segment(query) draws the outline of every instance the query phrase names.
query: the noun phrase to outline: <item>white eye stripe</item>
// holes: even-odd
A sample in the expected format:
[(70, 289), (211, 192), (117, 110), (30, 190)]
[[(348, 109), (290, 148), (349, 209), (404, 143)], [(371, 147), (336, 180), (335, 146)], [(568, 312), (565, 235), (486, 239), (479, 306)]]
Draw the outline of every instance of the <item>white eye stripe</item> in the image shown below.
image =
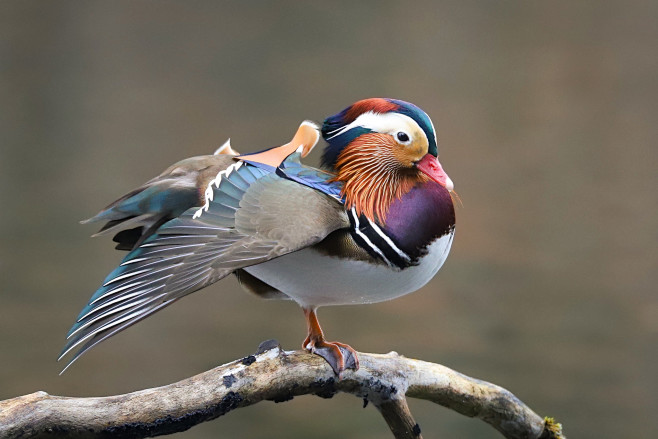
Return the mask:
[(398, 113), (391, 112), (382, 114), (370, 111), (360, 115), (351, 123), (334, 132), (326, 140), (330, 140), (356, 127), (363, 127), (371, 130), (375, 132), (390, 134), (397, 139), (396, 134), (401, 131), (405, 133), (411, 138), (409, 133), (413, 131), (417, 131), (430, 143), (424, 131), (411, 117)]

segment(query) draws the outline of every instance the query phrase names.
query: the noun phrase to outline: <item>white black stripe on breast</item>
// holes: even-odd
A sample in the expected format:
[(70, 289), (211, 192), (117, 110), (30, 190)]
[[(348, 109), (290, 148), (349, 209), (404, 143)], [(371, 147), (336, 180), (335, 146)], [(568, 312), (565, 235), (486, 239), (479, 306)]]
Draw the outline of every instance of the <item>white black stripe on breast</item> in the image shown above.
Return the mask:
[(408, 254), (401, 250), (397, 244), (376, 224), (363, 215), (357, 215), (355, 209), (353, 208), (347, 211), (351, 227), (350, 232), (353, 239), (373, 257), (383, 261), (389, 266), (403, 269), (416, 264)]

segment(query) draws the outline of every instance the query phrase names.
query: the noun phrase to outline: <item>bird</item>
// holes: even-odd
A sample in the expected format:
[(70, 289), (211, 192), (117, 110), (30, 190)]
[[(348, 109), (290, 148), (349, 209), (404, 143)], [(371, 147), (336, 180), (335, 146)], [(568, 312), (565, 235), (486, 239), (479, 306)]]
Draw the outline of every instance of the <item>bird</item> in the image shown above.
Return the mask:
[[(263, 298), (292, 300), (302, 308), (308, 326), (302, 348), (325, 359), (339, 379), (346, 369), (359, 370), (358, 354), (350, 345), (326, 339), (316, 313), (321, 306), (368, 304), (390, 300), (418, 290), (434, 277), (448, 256), (455, 233), (454, 185), (439, 162), (436, 131), (430, 117), (418, 106), (402, 100), (386, 98), (366, 98), (325, 119), (321, 127), (310, 121), (303, 121), (291, 142), (255, 153), (239, 154), (228, 141), (213, 154), (184, 159), (114, 202), (84, 223), (104, 223), (95, 236), (113, 234), (117, 249), (129, 251), (118, 266), (105, 279), (75, 320), (59, 359), (72, 355), (62, 372), (92, 347), (187, 295), (208, 286), (233, 273), (243, 288)], [(318, 142), (321, 135), (325, 142), (320, 169), (301, 163)]]

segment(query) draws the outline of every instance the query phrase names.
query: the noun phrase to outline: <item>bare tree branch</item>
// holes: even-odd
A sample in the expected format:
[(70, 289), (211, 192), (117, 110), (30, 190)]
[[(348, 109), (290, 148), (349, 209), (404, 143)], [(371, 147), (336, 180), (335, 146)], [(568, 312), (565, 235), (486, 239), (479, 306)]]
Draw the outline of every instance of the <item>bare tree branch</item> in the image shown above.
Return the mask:
[(422, 439), (420, 427), (414, 419), (410, 411), (404, 396), (397, 396), (383, 402), (377, 407), (393, 433), (395, 438), (400, 439)]
[(468, 416), (480, 418), (501, 432), (506, 438), (533, 439), (563, 438), (560, 425), (549, 418), (542, 419), (507, 390), (495, 385), (466, 376), (440, 365), (402, 357), (393, 352), (385, 355), (360, 353), (360, 368), (357, 372), (347, 371), (339, 381), (325, 360), (304, 351), (282, 351), (276, 341), (263, 342), (257, 353), (173, 384), (116, 396), (89, 398), (60, 397), (38, 392), (0, 402), (0, 437), (8, 439), (43, 437), (62, 438), (94, 438), (110, 436), (114, 438), (143, 438), (183, 431), (195, 425), (221, 416), (232, 410), (266, 400), (281, 402), (300, 395), (313, 394), (328, 399), (338, 392), (350, 393), (376, 405), (396, 438), (420, 438), (420, 429), (410, 413), (405, 397), (426, 399)]

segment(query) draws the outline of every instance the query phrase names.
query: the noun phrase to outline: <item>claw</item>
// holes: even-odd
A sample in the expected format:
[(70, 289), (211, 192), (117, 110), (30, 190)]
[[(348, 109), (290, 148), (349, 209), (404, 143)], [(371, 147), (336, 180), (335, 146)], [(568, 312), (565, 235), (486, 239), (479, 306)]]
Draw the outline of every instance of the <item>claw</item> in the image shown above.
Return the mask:
[(352, 347), (346, 344), (338, 342), (329, 342), (324, 339), (324, 335), (321, 329), (314, 309), (304, 309), (307, 320), (309, 331), (308, 335), (302, 346), (306, 350), (325, 359), (332, 368), (334, 372), (340, 379), (343, 371), (346, 369), (358, 370), (359, 366), (358, 354)]

